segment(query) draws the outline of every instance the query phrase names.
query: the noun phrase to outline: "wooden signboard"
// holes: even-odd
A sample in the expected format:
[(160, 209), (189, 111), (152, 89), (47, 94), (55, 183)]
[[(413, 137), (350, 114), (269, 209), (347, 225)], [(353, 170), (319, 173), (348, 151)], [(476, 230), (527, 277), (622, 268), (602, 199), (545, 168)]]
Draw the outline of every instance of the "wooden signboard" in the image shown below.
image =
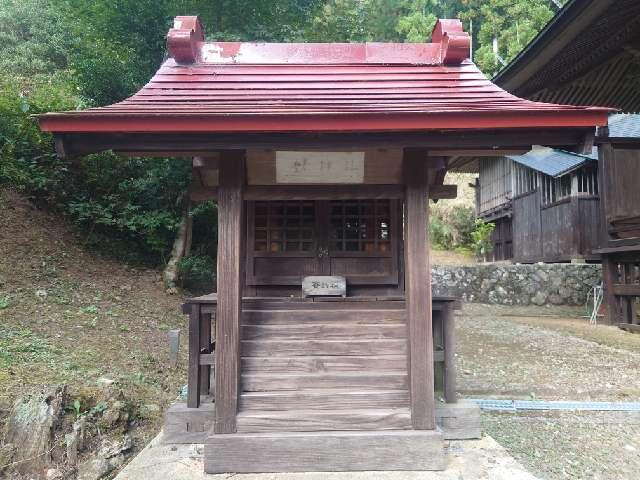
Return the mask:
[(301, 151), (276, 151), (276, 183), (285, 184), (291, 183), (300, 184), (334, 183), (341, 184), (356, 184), (364, 182), (364, 152), (323, 152)]
[(308, 276), (303, 279), (302, 285), (303, 297), (316, 296), (339, 296), (346, 297), (346, 281), (345, 277), (339, 276)]

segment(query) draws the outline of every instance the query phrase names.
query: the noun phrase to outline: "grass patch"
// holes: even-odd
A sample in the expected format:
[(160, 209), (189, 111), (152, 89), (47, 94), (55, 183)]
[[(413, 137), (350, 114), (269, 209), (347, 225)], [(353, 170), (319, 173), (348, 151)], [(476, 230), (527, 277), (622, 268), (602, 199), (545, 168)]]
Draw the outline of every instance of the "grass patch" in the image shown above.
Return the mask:
[(45, 360), (47, 357), (59, 355), (60, 351), (52, 346), (47, 340), (37, 336), (29, 329), (16, 329), (4, 328), (0, 334), (0, 365), (7, 367), (19, 363)]

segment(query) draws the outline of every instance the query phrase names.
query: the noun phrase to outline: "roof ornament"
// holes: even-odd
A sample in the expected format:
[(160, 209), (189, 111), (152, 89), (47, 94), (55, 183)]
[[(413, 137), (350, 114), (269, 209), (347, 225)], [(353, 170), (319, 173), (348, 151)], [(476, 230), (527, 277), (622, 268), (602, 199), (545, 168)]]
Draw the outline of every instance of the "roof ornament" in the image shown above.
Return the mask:
[(204, 31), (201, 22), (197, 16), (176, 16), (174, 20), (174, 27), (170, 29), (167, 35), (167, 47), (170, 55), (178, 64), (191, 64), (197, 61), (200, 48), (204, 41)]
[(432, 34), (432, 43), (440, 43), (440, 49), (441, 63), (453, 65), (462, 63), (463, 60), (470, 58), (471, 39), (468, 33), (463, 31), (462, 21), (456, 19), (439, 19), (434, 27)]

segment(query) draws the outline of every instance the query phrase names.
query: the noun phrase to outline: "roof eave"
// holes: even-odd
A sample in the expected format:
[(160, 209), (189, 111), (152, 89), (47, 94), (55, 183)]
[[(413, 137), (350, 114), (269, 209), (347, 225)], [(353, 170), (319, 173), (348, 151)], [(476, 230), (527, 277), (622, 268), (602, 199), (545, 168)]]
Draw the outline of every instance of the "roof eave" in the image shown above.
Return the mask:
[(613, 4), (615, 0), (570, 0), (551, 20), (525, 48), (507, 65), (494, 76), (493, 82), (510, 92), (521, 95), (520, 89), (526, 81), (538, 71), (565, 46), (575, 38), (607, 9)]
[(199, 133), (252, 132), (346, 132), (390, 131), (467, 130), (531, 128), (542, 127), (583, 127), (590, 128), (606, 125), (608, 109), (596, 108), (587, 108), (578, 110), (558, 111), (533, 111), (477, 112), (471, 111), (420, 113), (314, 114), (295, 115), (287, 114), (253, 115), (200, 115), (188, 114), (167, 116), (158, 114), (136, 115), (64, 113), (43, 115), (39, 117), (40, 128), (44, 131), (55, 133), (150, 133), (187, 132)]

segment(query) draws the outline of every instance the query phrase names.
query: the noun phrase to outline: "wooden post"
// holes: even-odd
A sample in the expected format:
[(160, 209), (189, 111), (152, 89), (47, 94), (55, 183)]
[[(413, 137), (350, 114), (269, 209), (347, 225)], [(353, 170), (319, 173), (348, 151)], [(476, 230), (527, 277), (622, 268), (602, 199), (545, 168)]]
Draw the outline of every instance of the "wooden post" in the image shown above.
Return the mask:
[[(211, 353), (211, 314), (206, 313), (200, 315), (200, 353)], [(211, 365), (200, 365), (200, 386), (201, 394), (208, 395), (210, 392), (210, 379)]]
[(434, 381), (430, 268), (428, 236), (428, 193), (429, 177), (427, 167), (427, 153), (423, 150), (404, 149), (405, 199), (404, 231), (405, 237), (405, 282), (408, 331), (408, 367), (410, 391), (410, 400), (412, 423), (414, 429), (435, 429)]
[(200, 363), (199, 359), (200, 355), (200, 310), (201, 306), (197, 303), (190, 304), (189, 317), (189, 350), (188, 373), (187, 398), (187, 406), (190, 408), (198, 408), (200, 405)]
[(455, 330), (455, 318), (450, 304), (444, 305), (441, 312), (442, 318), (444, 353), (444, 396), (446, 403), (457, 403), (456, 390), (456, 377), (455, 354), (456, 345)]
[(617, 264), (613, 260), (611, 255), (603, 254), (602, 257), (603, 293), (603, 302), (606, 306), (605, 324), (614, 325), (618, 323), (617, 300), (613, 292), (613, 284), (617, 282)]
[(614, 167), (613, 158), (613, 149), (611, 143), (603, 143), (598, 148), (598, 179), (599, 199), (600, 221), (599, 235), (598, 236), (599, 240), (598, 244), (599, 248), (605, 248), (609, 246), (609, 239), (607, 212), (609, 194), (608, 189), (610, 185), (610, 181), (611, 172), (608, 170)]
[(243, 215), (244, 159), (244, 151), (228, 151), (221, 155), (219, 167), (218, 212), (217, 295), (215, 373), (216, 371), (216, 391), (214, 433), (235, 433), (237, 408), (239, 391), (240, 361), (240, 330), (243, 259), (242, 251), (244, 219)]

